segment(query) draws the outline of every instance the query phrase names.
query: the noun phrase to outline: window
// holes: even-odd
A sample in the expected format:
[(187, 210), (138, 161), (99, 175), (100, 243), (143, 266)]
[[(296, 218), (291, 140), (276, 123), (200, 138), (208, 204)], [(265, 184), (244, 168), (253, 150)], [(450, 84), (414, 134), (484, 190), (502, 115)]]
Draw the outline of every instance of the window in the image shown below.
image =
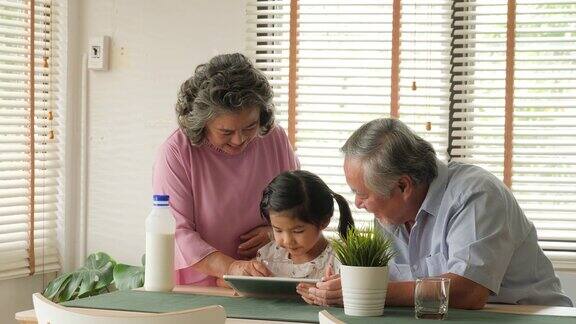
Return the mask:
[[(455, 99), (451, 154), (455, 160), (462, 160), (482, 166), (501, 178), (510, 186), (528, 218), (532, 220), (537, 228), (541, 246), (559, 269), (576, 269), (576, 263), (576, 113), (576, 3), (567, 1), (517, 0), (515, 10), (504, 1), (469, 2), (454, 1), (454, 32), (457, 37), (454, 51), (455, 71), (453, 93)], [(514, 50), (512, 54), (507, 39), (510, 28), (508, 10), (514, 13), (515, 25)], [(506, 95), (513, 99), (509, 117), (506, 117)], [(514, 79), (507, 79), (506, 71), (513, 68)], [(507, 65), (506, 58), (513, 58), (513, 67)], [(505, 137), (510, 136), (510, 147), (506, 148)], [(507, 119), (513, 128), (506, 130)], [(513, 80), (513, 87), (507, 86)]]
[[(335, 191), (343, 195), (350, 201), (353, 197), (344, 179), (341, 156), (339, 149), (351, 132), (364, 123), (388, 113), (390, 100), (391, 53), (390, 44), (392, 31), (391, 22), (392, 4), (379, 1), (299, 1), (298, 54), (296, 125), (295, 146), (303, 169), (316, 173)], [(267, 74), (274, 88), (276, 107), (280, 124), (288, 130), (289, 49), (290, 45), (290, 1), (251, 1), (248, 6), (248, 54), (253, 56), (257, 66)], [(357, 225), (372, 222), (373, 217), (363, 211), (355, 210), (351, 203)], [(338, 222), (332, 222), (331, 229), (335, 229)]]
[(6, 279), (59, 270), (59, 259), (57, 245), (57, 231), (60, 208), (63, 133), (61, 129), (62, 109), (59, 96), (58, 71), (59, 61), (56, 35), (58, 28), (53, 6), (49, 0), (35, 1), (34, 15), (30, 7), (30, 1), (13, 0), (0, 2), (0, 196), (0, 279)]
[[(576, 269), (576, 119), (576, 96), (576, 3), (562, 0), (491, 1), (435, 0), (382, 1), (376, 0), (250, 0), (247, 7), (247, 52), (269, 77), (274, 87), (280, 122), (288, 131), (304, 169), (317, 173), (336, 191), (354, 202), (343, 176), (341, 155), (338, 150), (349, 135), (364, 122), (380, 117), (397, 116), (423, 137), (433, 143), (440, 159), (462, 161), (480, 165), (498, 176), (511, 188), (527, 215), (537, 227), (541, 244), (557, 268)], [(354, 209), (357, 223), (370, 222), (373, 216)]]

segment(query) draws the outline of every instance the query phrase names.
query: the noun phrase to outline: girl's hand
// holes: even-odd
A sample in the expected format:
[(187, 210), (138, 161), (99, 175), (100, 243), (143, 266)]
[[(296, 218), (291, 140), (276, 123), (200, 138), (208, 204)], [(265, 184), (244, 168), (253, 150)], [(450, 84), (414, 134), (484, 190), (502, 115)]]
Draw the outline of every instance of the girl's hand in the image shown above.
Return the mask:
[(270, 242), (271, 226), (260, 226), (240, 236), (243, 243), (238, 246), (238, 254), (244, 257), (251, 258), (255, 257), (258, 250), (263, 246)]
[(217, 288), (218, 287), (231, 288), (227, 283), (226, 281), (225, 281), (221, 278), (217, 278), (216, 281)]
[(272, 275), (269, 269), (262, 263), (258, 261), (254, 260), (248, 261), (236, 260), (230, 264), (230, 265), (226, 274), (235, 275), (252, 276), (267, 277)]

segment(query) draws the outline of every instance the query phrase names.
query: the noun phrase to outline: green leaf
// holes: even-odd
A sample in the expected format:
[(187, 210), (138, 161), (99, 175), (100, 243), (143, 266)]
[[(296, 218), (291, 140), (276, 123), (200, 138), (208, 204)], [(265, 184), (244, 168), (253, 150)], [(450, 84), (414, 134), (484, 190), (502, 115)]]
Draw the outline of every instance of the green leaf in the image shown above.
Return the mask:
[(92, 295), (103, 290), (111, 284), (113, 280), (113, 270), (116, 263), (110, 256), (99, 251), (88, 256), (84, 266), (79, 269), (72, 272), (63, 274), (49, 283), (43, 294), (54, 301), (61, 302)]
[(86, 271), (90, 276), (90, 278), (95, 281), (94, 289), (101, 289), (107, 287), (113, 280), (113, 269), (116, 263), (108, 254), (101, 252), (90, 254), (87, 260), (84, 267)]
[(144, 267), (140, 266), (132, 266), (124, 264), (116, 264), (113, 271), (113, 275), (115, 284), (118, 290), (125, 290), (137, 288), (142, 287), (144, 283)]
[(85, 297), (90, 296), (93, 291), (98, 289), (95, 287), (96, 281), (100, 278), (93, 272), (83, 267), (78, 270), (80, 278), (80, 284), (78, 292), (78, 298), (82, 298)]
[(111, 292), (116, 290), (113, 284), (109, 286), (105, 287), (99, 290), (95, 290), (89, 295), (92, 296), (107, 293)]
[(388, 237), (371, 227), (367, 227), (362, 229), (350, 229), (346, 237), (341, 236), (337, 239), (331, 240), (337, 258), (343, 265), (352, 266), (377, 267), (386, 266), (391, 258), (395, 255), (392, 245), (392, 241)]
[(88, 296), (93, 295), (95, 291), (98, 291), (106, 287), (112, 283), (113, 279), (113, 269), (116, 263), (108, 254), (102, 252), (98, 252), (90, 255), (87, 259), (84, 266), (78, 270), (77, 270), (82, 278), (78, 293), (78, 297), (81, 298)]
[(60, 294), (61, 291), (65, 289), (72, 275), (71, 273), (64, 273), (59, 276), (51, 281), (47, 286), (43, 293), (45, 297), (54, 301), (56, 300), (56, 296)]
[[(48, 285), (43, 294), (54, 301), (59, 302), (96, 295), (118, 289), (130, 289), (142, 287), (144, 282), (144, 266), (132, 266), (124, 264), (118, 264), (106, 253), (99, 252), (89, 255), (85, 262), (85, 265), (75, 271), (63, 274), (51, 281)], [(144, 265), (145, 260), (143, 255), (142, 261)]]
[(72, 272), (74, 273), (70, 273), (70, 279), (67, 284), (66, 287), (58, 296), (57, 302), (67, 301), (73, 299), (74, 296), (77, 291), (78, 287), (80, 286), (81, 280), (82, 278), (78, 272)]

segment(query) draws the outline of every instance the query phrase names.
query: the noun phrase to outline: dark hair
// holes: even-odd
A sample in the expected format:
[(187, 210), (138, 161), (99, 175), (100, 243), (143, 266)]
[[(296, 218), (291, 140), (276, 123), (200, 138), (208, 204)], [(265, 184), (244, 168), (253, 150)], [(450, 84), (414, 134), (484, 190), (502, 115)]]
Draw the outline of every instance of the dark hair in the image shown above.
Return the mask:
[(206, 123), (223, 112), (238, 112), (246, 108), (257, 107), (260, 112), (260, 135), (266, 135), (274, 125), (274, 118), (273, 91), (264, 74), (254, 67), (248, 58), (239, 53), (214, 56), (208, 63), (199, 65), (195, 70), (193, 76), (184, 82), (180, 88), (176, 105), (177, 118), (179, 126), (187, 135), (194, 146), (202, 143), (205, 137), (205, 129)]
[(435, 150), (431, 144), (416, 134), (400, 120), (391, 118), (382, 118), (373, 120), (363, 125), (352, 134), (341, 149), (346, 158), (358, 159), (362, 164), (364, 171), (364, 180), (368, 188), (384, 196), (389, 196), (394, 183), (403, 175), (408, 175), (416, 185), (423, 184), (429, 184), (437, 177), (437, 167)]
[(304, 222), (313, 224), (319, 227), (330, 221), (334, 211), (334, 199), (338, 203), (340, 214), (338, 230), (342, 237), (346, 237), (348, 229), (355, 227), (349, 206), (345, 198), (338, 194), (333, 192), (318, 176), (310, 172), (301, 170), (283, 172), (274, 178), (264, 190), (260, 206), (260, 211), (263, 218), (270, 224), (270, 211), (274, 212), (291, 211), (294, 217)]

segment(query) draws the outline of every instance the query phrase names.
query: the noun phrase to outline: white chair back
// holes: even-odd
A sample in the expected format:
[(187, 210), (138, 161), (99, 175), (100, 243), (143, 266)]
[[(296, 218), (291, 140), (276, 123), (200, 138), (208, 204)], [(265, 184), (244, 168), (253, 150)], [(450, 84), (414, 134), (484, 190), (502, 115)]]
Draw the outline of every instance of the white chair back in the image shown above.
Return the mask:
[(319, 324), (344, 324), (346, 323), (338, 319), (331, 314), (326, 310), (324, 310), (319, 312)]
[(56, 304), (47, 299), (39, 293), (34, 293), (33, 298), (34, 309), (39, 324), (74, 324), (78, 323), (87, 324), (187, 324), (195, 323), (224, 324), (226, 320), (226, 314), (222, 306), (217, 305), (194, 309), (177, 312), (155, 314), (132, 313), (128, 312), (85, 309), (66, 307)]

